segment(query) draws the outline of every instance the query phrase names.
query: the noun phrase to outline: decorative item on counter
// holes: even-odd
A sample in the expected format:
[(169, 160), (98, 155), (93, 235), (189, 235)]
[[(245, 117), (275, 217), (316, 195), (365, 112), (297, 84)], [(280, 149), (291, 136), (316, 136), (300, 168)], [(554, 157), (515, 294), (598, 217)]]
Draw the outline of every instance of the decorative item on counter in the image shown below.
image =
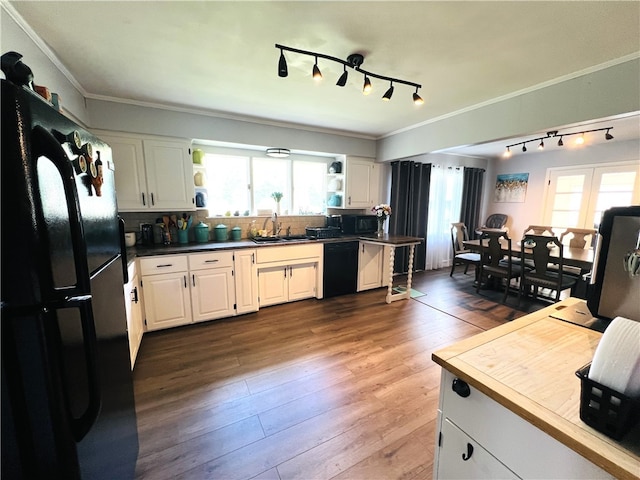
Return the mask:
[(205, 222), (201, 222), (195, 226), (195, 238), (197, 242), (201, 243), (205, 243), (209, 241), (209, 227)]
[(231, 240), (236, 241), (242, 240), (241, 239), (242, 233), (242, 229), (239, 227), (237, 226), (231, 229)]
[(205, 153), (200, 149), (195, 148), (197, 149), (193, 149), (192, 156), (193, 165), (194, 164), (202, 164), (203, 162), (204, 157)]
[(214, 229), (216, 241), (221, 242), (226, 242), (228, 238), (227, 227), (226, 225), (222, 224), (218, 224)]
[(253, 238), (258, 236), (258, 229), (256, 225), (256, 221), (254, 220), (252, 220), (250, 224), (249, 231), (249, 238)]
[[(149, 246), (154, 243), (154, 235), (153, 226), (150, 224), (141, 224), (141, 241), (143, 245)], [(160, 239), (159, 241), (155, 243), (160, 243)]]
[(279, 216), (280, 212), (280, 202), (283, 197), (283, 193), (281, 192), (276, 191), (271, 194), (271, 197), (275, 200), (276, 204), (276, 212)]
[(125, 243), (126, 247), (131, 247), (135, 246), (136, 242), (136, 233), (134, 232), (126, 232), (125, 235)]
[(378, 225), (377, 234), (378, 237), (382, 237), (384, 234), (384, 224), (387, 218), (387, 217), (391, 215), (391, 207), (387, 204), (378, 204), (371, 209), (375, 214), (377, 218)]
[(330, 166), (329, 169), (329, 173), (332, 174), (337, 173), (341, 173), (342, 171), (342, 163), (338, 161), (334, 161)]
[(188, 242), (188, 230), (179, 228), (177, 231), (177, 240), (179, 244), (187, 244)]

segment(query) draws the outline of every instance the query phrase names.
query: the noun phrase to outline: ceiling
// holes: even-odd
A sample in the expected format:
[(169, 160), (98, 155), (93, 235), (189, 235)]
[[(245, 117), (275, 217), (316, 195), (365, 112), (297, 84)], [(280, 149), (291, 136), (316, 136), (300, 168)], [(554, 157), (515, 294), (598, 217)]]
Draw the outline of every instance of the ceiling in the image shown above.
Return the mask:
[[(185, 1), (99, 2), (15, 1), (9, 2), (47, 44), (79, 84), (80, 91), (88, 98), (116, 99), (199, 110), (235, 118), (264, 120), (376, 138), (464, 109), (639, 52), (640, 2), (567, 2), (347, 1), (257, 1)], [(275, 43), (345, 59), (353, 52), (364, 54), (364, 70), (421, 84), (422, 107), (414, 105), (411, 98), (414, 88), (396, 83), (393, 98), (388, 103), (380, 100), (390, 83), (372, 79), (374, 91), (368, 97), (361, 94), (363, 75), (351, 70), (345, 88), (334, 85), (344, 68), (340, 64), (318, 59), (324, 79), (318, 83), (311, 78), (313, 57), (287, 52), (288, 78), (277, 77), (279, 52)], [(637, 116), (630, 129), (638, 136)], [(504, 150), (503, 140), (491, 148)], [(465, 154), (475, 153), (466, 146)]]

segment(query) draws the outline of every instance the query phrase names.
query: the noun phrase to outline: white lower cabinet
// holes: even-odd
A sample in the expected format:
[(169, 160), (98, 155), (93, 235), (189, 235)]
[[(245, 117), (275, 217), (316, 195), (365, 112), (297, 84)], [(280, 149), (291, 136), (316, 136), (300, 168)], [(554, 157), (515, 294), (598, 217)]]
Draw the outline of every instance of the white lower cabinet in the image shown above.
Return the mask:
[(358, 270), (357, 291), (361, 291), (381, 287), (383, 283), (384, 245), (365, 242), (360, 242), (358, 260)]
[(233, 251), (193, 254), (189, 254), (189, 267), (191, 287), (191, 294), (192, 316), (194, 322), (198, 322), (231, 316), (235, 315), (235, 296)]
[(139, 277), (136, 270), (136, 263), (134, 262), (129, 265), (128, 270), (129, 281), (124, 287), (125, 304), (130, 355), (131, 369), (133, 370), (138, 351), (142, 340), (144, 328), (143, 321), (142, 303)]
[(258, 269), (259, 289), (259, 305), (260, 307), (315, 297), (316, 293), (316, 263), (303, 263), (301, 264), (262, 268)]
[(236, 314), (243, 314), (258, 311), (259, 307), (258, 302), (259, 293), (257, 268), (256, 259), (256, 253), (255, 249), (243, 249), (234, 252), (235, 278), (236, 306)]
[(144, 292), (146, 324), (147, 330), (157, 330), (192, 323), (190, 291), (188, 281), (187, 260), (186, 256), (160, 256), (140, 259), (142, 278), (142, 285)]
[(456, 393), (452, 386), (456, 376), (443, 369), (441, 380), (433, 477), (437, 479), (442, 478), (506, 478), (609, 479), (613, 477), (603, 470), (568, 447), (470, 385), (462, 383), (468, 388), (468, 392)]

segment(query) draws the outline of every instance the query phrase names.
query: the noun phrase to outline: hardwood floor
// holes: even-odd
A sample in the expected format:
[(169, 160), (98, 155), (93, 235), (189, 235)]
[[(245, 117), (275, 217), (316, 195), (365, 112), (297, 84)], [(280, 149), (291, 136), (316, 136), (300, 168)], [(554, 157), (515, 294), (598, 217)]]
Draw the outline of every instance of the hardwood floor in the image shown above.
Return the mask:
[(479, 296), (473, 287), (473, 275), (440, 271), (415, 274), (413, 288), (424, 295), (387, 305), (384, 301), (386, 291), (382, 289), (323, 300), (309, 300), (265, 308), (254, 314), (145, 334), (134, 373), (140, 447), (137, 479), (431, 479), (440, 370), (431, 360), (432, 351), (540, 308), (543, 304), (523, 303), (521, 311), (515, 308), (517, 300), (511, 295), (506, 306), (498, 303), (502, 293), (482, 290)]

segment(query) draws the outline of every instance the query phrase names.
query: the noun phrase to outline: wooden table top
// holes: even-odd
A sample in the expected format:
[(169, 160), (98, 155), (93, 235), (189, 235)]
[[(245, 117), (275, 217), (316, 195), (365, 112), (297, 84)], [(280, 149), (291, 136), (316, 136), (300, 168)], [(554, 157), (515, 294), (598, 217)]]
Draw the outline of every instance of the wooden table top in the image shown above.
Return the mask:
[[(564, 265), (578, 267), (584, 272), (588, 272), (592, 269), (594, 258), (594, 253), (593, 249), (572, 248), (565, 245), (563, 249)], [(468, 240), (463, 242), (463, 245), (467, 248), (473, 251), (479, 251), (480, 247), (480, 240)], [(517, 241), (512, 241), (512, 254), (520, 256), (521, 246)], [(555, 247), (550, 250), (552, 258), (559, 258), (559, 249)], [(531, 251), (525, 248), (525, 256)]]
[(415, 245), (421, 243), (425, 239), (418, 237), (407, 236), (399, 235), (395, 235), (385, 234), (381, 237), (379, 237), (375, 234), (371, 235), (365, 236), (360, 236), (359, 239), (363, 241), (368, 241), (377, 243), (394, 246), (402, 246)]
[(584, 305), (582, 300), (570, 298), (563, 301), (480, 334), (433, 353), (432, 359), (444, 368), (467, 382), (494, 400), (611, 474), (618, 478), (640, 479), (640, 425), (635, 426), (619, 443), (587, 425), (579, 419), (580, 383), (574, 372), (591, 361), (602, 334), (576, 325), (552, 318), (553, 314), (561, 309)]

